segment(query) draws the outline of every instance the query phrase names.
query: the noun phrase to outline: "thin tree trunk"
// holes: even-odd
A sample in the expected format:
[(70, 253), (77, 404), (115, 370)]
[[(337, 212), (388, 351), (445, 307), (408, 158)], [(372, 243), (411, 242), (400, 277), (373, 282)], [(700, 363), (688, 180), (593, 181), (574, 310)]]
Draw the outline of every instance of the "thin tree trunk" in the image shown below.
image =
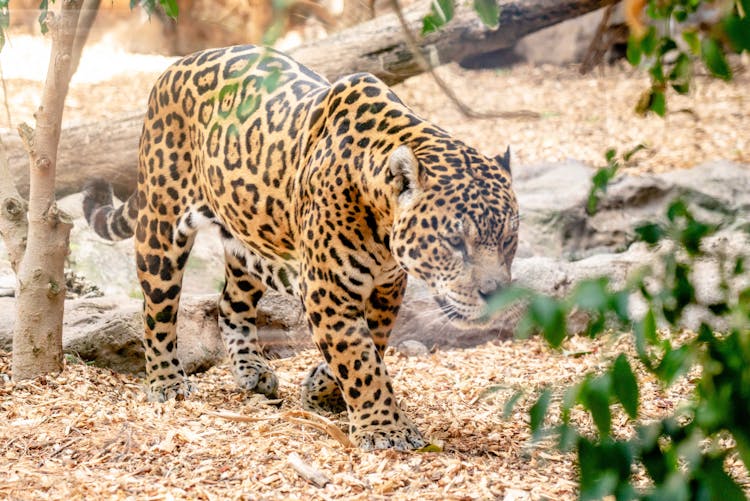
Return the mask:
[(26, 249), (18, 268), (17, 315), (13, 341), (12, 376), (14, 380), (28, 379), (46, 373), (59, 371), (63, 369), (62, 346), (62, 324), (66, 288), (63, 274), (64, 260), (68, 253), (69, 235), (72, 225), (68, 217), (57, 208), (55, 201), (55, 179), (58, 147), (64, 103), (71, 76), (71, 58), (82, 0), (63, 0), (60, 16), (54, 16), (50, 13), (48, 22), (52, 43), (49, 67), (40, 106), (36, 114), (36, 130), (24, 124), (18, 129), (29, 155), (30, 165), (30, 180), (28, 218), (28, 235)]

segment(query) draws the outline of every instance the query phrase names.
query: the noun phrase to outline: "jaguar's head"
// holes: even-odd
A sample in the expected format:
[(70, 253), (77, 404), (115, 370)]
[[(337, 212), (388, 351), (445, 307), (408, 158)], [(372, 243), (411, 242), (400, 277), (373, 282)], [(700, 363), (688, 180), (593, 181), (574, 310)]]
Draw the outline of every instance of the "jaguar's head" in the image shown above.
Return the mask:
[(422, 280), (428, 285), (441, 309), (459, 328), (470, 328), (485, 325), (491, 321), (487, 308), (487, 300), (511, 282), (511, 267), (518, 241), (518, 205), (512, 189), (509, 152), (492, 159), (462, 145), (416, 153), (406, 145), (398, 147), (391, 155), (389, 165), (395, 192), (397, 209), (391, 239), (391, 248), (398, 263), (411, 275)]

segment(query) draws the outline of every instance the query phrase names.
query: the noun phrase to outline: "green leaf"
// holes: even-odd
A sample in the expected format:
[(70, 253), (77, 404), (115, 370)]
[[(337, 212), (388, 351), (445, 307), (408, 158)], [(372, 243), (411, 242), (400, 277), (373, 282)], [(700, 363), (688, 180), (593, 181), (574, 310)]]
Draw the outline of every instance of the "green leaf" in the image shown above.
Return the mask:
[(179, 13), (179, 9), (176, 0), (159, 0), (159, 1), (168, 17), (173, 19), (177, 19)]
[(423, 18), (422, 36), (438, 30), (453, 18), (454, 14), (454, 7), (453, 0), (432, 0), (430, 13)]
[(616, 360), (612, 368), (612, 379), (614, 392), (618, 399), (622, 404), (624, 409), (633, 420), (637, 418), (639, 403), (639, 390), (636, 378), (625, 355), (621, 353)]
[(153, 13), (155, 9), (156, 5), (156, 0), (142, 0), (138, 2), (147, 14), (150, 20), (150, 17)]
[(664, 56), (669, 52), (677, 49), (677, 45), (675, 41), (669, 37), (663, 37), (659, 45), (659, 49), (658, 51), (659, 55)]
[(49, 6), (48, 0), (40, 0), (39, 8), (40, 12), (38, 19), (40, 26), (42, 34), (47, 34), (48, 30), (47, 22), (46, 22)]
[(486, 309), (489, 314), (498, 312), (511, 305), (521, 300), (529, 298), (533, 293), (528, 289), (514, 285), (509, 286), (511, 287), (506, 287), (499, 293), (495, 294), (488, 300)]
[(650, 500), (673, 501), (687, 501), (691, 499), (690, 495), (690, 489), (687, 483), (685, 476), (678, 472), (671, 472), (666, 477), (663, 483), (656, 486), (649, 497)]
[(611, 411), (609, 406), (612, 387), (610, 374), (605, 374), (586, 380), (581, 388), (580, 396), (581, 402), (590, 412), (599, 432), (602, 437), (608, 436), (611, 428)]
[(610, 466), (608, 455), (601, 444), (595, 444), (583, 436), (579, 436), (577, 446), (580, 481), (580, 500), (600, 500), (614, 493), (618, 482), (618, 475)]
[(649, 55), (653, 54), (657, 46), (658, 42), (656, 31), (655, 27), (650, 26), (646, 34), (641, 41), (641, 46), (642, 50), (645, 54)]
[(605, 310), (608, 304), (609, 294), (607, 288), (610, 280), (605, 277), (600, 278), (585, 280), (579, 283), (576, 287), (572, 295), (574, 304), (587, 311), (600, 312)]
[(630, 161), (631, 158), (637, 153), (642, 150), (646, 149), (645, 145), (641, 143), (639, 143), (639, 144), (627, 151), (623, 154), (623, 160), (626, 162)]
[(9, 8), (8, 4), (9, 0), (0, 0), (0, 52), (3, 48), (6, 40), (5, 31), (9, 26), (10, 17), (9, 12)]
[(517, 390), (506, 402), (503, 409), (503, 418), (506, 419), (510, 418), (515, 407), (518, 401), (525, 393), (521, 390)]
[[(663, 66), (661, 60), (657, 59), (652, 65), (649, 69), (649, 72), (653, 80), (661, 84), (665, 83), (665, 76), (663, 70)], [(656, 89), (652, 89), (652, 94), (656, 92)]]
[(655, 223), (648, 223), (643, 225), (636, 227), (635, 231), (638, 237), (643, 241), (647, 243), (652, 245), (658, 243), (662, 239), (665, 234), (664, 229), (659, 225)]
[(576, 443), (579, 436), (575, 427), (568, 424), (563, 424), (557, 427), (558, 439), (558, 447), (561, 451), (566, 452), (570, 450)]
[(744, 256), (738, 256), (735, 261), (734, 267), (732, 273), (735, 277), (736, 276), (743, 274), (746, 268), (745, 267), (745, 260)]
[(672, 384), (679, 376), (687, 371), (692, 360), (692, 352), (689, 346), (685, 345), (675, 349), (668, 348), (659, 365), (656, 372), (661, 380), (668, 386)]
[(528, 311), (531, 318), (541, 329), (545, 339), (552, 347), (559, 347), (566, 335), (566, 314), (560, 301), (549, 297), (540, 295), (532, 298)]
[(689, 84), (692, 72), (692, 64), (689, 57), (685, 53), (681, 53), (676, 60), (672, 70), (669, 75), (669, 79), (673, 82), (672, 86), (678, 93), (685, 94), (689, 91)]
[(496, 0), (474, 0), (474, 9), (477, 13), (480, 19), (489, 29), (496, 29), (499, 23), (500, 9)]
[(666, 99), (663, 91), (659, 90), (652, 90), (649, 101), (648, 109), (652, 111), (658, 115), (663, 117), (666, 113)]
[(278, 14), (272, 24), (268, 27), (263, 35), (263, 45), (269, 46), (274, 44), (283, 33), (284, 28), (286, 23), (285, 17)]
[(679, 218), (692, 217), (690, 214), (686, 204), (682, 199), (678, 198), (670, 203), (667, 209), (667, 217), (669, 221), (673, 222)]
[(676, 465), (673, 465), (660, 448), (659, 442), (662, 432), (662, 426), (660, 422), (639, 427), (637, 431), (638, 435), (638, 444), (640, 451), (640, 458), (643, 465), (648, 473), (657, 485), (663, 483), (670, 472), (676, 470)]
[(423, 19), (423, 24), (421, 32), (423, 36), (428, 34), (434, 32), (438, 31), (445, 23), (440, 19), (438, 17), (431, 14), (427, 14)]
[(642, 55), (641, 42), (639, 39), (631, 35), (628, 40), (626, 52), (626, 57), (629, 63), (633, 66), (638, 66), (641, 60)]
[(725, 19), (724, 24), (724, 29), (727, 36), (735, 51), (737, 52), (750, 51), (750, 13), (745, 18), (741, 18), (735, 14), (732, 14)]
[(742, 489), (726, 472), (723, 467), (724, 459), (724, 455), (718, 455), (717, 457), (709, 458), (704, 458), (699, 471), (698, 477), (702, 485), (708, 489), (706, 499), (720, 499), (723, 501), (743, 501), (747, 499)]
[(700, 37), (696, 31), (683, 31), (682, 36), (683, 40), (685, 41), (693, 55), (697, 55), (700, 54)]
[(651, 360), (648, 349), (648, 347), (657, 343), (656, 326), (655, 317), (652, 309), (650, 307), (642, 319), (634, 324), (633, 328), (633, 332), (636, 350), (641, 361), (650, 370), (652, 369)]
[(626, 323), (630, 322), (629, 303), (630, 293), (626, 290), (622, 290), (610, 296), (609, 308), (614, 311), (618, 318), (622, 323)]
[(701, 45), (701, 57), (709, 71), (715, 76), (722, 79), (729, 80), (732, 78), (731, 70), (726, 60), (722, 47), (716, 40), (709, 38), (703, 38)]
[(536, 402), (534, 403), (529, 412), (530, 418), (530, 427), (532, 434), (536, 436), (540, 430), (546, 416), (547, 411), (551, 398), (551, 393), (549, 389), (545, 389), (540, 395)]
[(9, 28), (9, 0), (0, 0), (0, 28)]

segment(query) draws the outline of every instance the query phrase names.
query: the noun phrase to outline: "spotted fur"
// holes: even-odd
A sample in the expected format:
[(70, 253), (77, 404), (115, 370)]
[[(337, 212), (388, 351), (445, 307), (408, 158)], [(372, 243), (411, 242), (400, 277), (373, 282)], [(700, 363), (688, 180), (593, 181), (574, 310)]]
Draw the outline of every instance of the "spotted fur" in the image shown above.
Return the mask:
[(315, 341), (326, 362), (312, 369), (302, 386), (303, 403), (311, 409), (348, 410), (352, 439), (363, 448), (411, 449), (425, 445), (421, 434), (399, 407), (382, 357), (403, 296), (407, 273), (427, 282), (445, 313), (458, 325), (469, 327), (485, 322), (486, 298), (510, 280), (510, 268), (517, 242), (517, 204), (512, 190), (508, 155), (490, 159), (412, 113), (385, 84), (369, 74), (354, 74), (332, 83), (276, 51), (247, 45), (199, 52), (177, 61), (160, 76), (151, 93), (140, 143), (137, 190), (123, 205), (114, 209), (110, 186), (99, 181), (88, 185), (83, 208), (90, 225), (105, 239), (135, 238), (137, 272), (144, 295), (144, 339), (150, 397), (155, 400), (186, 397), (191, 388), (178, 359), (175, 325), (184, 269), (197, 229), (208, 224), (218, 226), (224, 243), (226, 283), (220, 299), (220, 325), (239, 387), (269, 395), (276, 393), (277, 379), (258, 347), (255, 321), (258, 302), (268, 288), (300, 296)]

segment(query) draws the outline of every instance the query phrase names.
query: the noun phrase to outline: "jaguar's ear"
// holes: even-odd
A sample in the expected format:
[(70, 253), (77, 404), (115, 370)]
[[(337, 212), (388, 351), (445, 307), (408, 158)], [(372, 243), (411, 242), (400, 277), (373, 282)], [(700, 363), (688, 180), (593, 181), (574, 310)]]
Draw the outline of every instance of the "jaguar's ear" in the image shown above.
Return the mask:
[(496, 155), (495, 159), (508, 176), (510, 179), (512, 176), (510, 164), (510, 147), (508, 146), (505, 153), (502, 155)]
[(401, 145), (392, 152), (389, 161), (389, 170), (393, 180), (394, 190), (399, 199), (399, 203), (403, 203), (410, 199), (418, 192), (422, 189), (420, 178), (420, 169), (418, 161), (411, 148), (406, 145)]

